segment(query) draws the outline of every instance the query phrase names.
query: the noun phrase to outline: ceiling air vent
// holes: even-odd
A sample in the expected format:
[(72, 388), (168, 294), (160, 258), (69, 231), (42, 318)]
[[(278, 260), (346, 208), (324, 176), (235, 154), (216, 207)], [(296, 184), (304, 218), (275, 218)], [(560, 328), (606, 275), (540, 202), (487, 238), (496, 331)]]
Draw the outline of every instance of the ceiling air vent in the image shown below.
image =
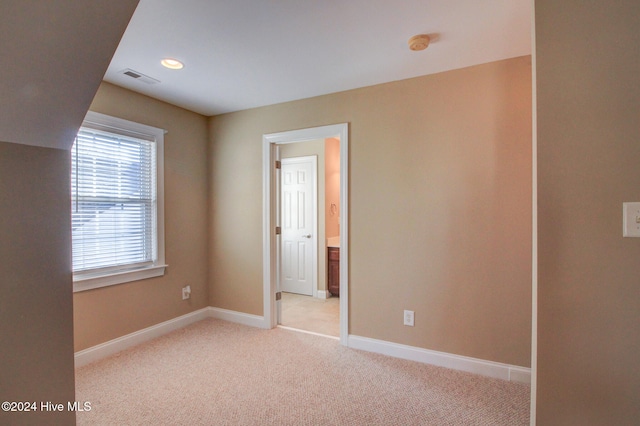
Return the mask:
[(158, 80), (131, 69), (124, 69), (118, 73), (132, 78), (145, 83), (148, 84), (157, 84), (161, 82)]

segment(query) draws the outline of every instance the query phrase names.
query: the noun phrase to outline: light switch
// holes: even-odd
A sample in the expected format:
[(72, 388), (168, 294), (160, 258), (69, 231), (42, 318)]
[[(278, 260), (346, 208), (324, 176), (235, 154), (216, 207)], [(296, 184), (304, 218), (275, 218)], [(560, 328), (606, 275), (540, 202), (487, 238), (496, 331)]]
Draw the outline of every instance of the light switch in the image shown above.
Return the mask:
[(623, 237), (640, 237), (640, 202), (624, 202), (623, 205)]

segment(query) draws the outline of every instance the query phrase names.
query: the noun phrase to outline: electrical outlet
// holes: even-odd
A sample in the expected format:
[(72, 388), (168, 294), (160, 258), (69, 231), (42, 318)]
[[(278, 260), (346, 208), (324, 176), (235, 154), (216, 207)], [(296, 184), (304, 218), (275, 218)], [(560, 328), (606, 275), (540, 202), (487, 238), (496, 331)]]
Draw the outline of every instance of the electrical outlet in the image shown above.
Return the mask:
[(404, 325), (410, 326), (414, 326), (414, 311), (408, 310), (404, 310)]
[(186, 300), (190, 298), (191, 290), (190, 286), (188, 285), (182, 288), (182, 300)]

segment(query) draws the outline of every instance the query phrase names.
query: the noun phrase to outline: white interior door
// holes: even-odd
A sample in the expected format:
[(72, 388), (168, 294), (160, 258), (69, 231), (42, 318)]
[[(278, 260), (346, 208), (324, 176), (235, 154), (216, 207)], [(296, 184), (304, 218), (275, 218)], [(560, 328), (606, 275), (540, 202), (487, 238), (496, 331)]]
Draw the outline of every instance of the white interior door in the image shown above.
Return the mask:
[(281, 160), (281, 177), (280, 181), (281, 193), (280, 201), (281, 241), (280, 248), (281, 252), (280, 287), (281, 291), (313, 296), (316, 288), (317, 234), (317, 156), (307, 156), (305, 157), (286, 158)]

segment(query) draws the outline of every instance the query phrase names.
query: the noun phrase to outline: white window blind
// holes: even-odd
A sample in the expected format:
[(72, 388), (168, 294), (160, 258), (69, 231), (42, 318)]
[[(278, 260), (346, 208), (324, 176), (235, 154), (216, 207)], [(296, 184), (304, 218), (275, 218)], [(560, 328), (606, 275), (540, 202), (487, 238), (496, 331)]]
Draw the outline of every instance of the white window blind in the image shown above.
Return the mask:
[(156, 169), (157, 165), (155, 143), (148, 140), (86, 127), (82, 127), (77, 136), (72, 152), (72, 224), (73, 268), (74, 272), (103, 270), (113, 268), (120, 269), (124, 266), (135, 268), (151, 265), (157, 260), (157, 248), (156, 232), (157, 224)]
[(164, 173), (164, 130), (158, 128), (89, 111), (75, 140), (71, 153), (72, 266), (75, 292), (149, 278), (163, 276), (166, 268), (164, 256)]

